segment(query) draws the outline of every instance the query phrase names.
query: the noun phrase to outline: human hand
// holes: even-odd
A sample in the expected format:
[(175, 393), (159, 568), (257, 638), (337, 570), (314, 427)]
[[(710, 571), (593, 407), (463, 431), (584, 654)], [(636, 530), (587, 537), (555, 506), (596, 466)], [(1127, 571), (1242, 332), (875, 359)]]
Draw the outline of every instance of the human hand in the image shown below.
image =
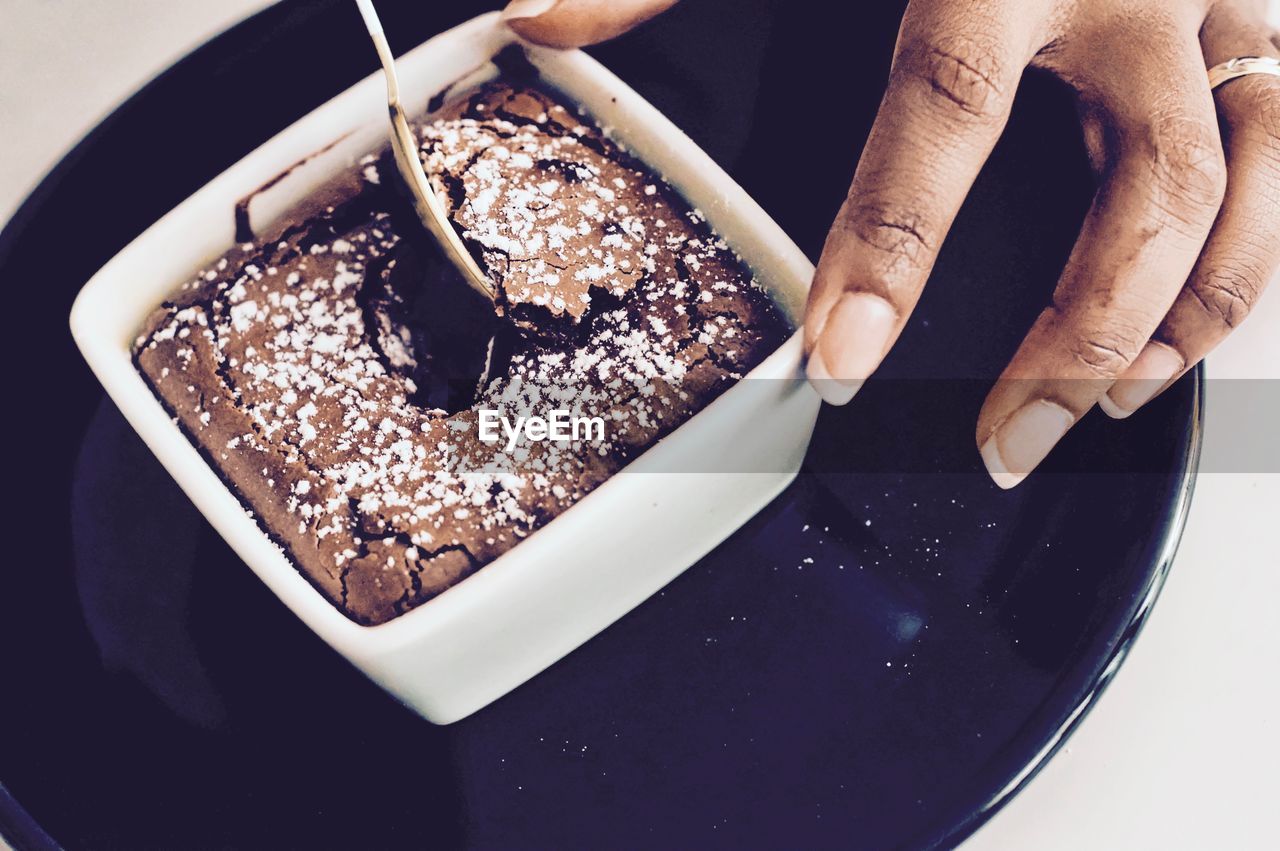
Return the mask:
[[(987, 468), (1001, 488), (1018, 484), (1095, 403), (1113, 417), (1127, 417), (1194, 366), (1244, 319), (1280, 264), (1280, 77), (1259, 74), (1232, 80), (1211, 94), (1206, 69), (1238, 56), (1280, 57), (1280, 37), (1265, 24), (1263, 0), (911, 0), (903, 17), (887, 89), (846, 198), (828, 235), (806, 309), (807, 375), (827, 402), (844, 405), (880, 364), (917, 303), (947, 230), (1007, 121), (1017, 83), (1026, 67), (1046, 68), (1075, 90), (1088, 152), (1100, 186), (1053, 296), (990, 392), (978, 418), (976, 440)], [(565, 48), (609, 39), (674, 5), (674, 0), (514, 0), (504, 13), (509, 26), (528, 40)]]

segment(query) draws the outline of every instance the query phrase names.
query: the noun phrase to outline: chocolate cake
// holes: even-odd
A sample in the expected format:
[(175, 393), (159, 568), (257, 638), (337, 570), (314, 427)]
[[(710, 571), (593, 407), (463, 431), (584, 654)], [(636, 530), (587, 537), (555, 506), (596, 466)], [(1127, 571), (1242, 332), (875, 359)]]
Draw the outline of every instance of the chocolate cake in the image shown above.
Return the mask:
[[(300, 572), (347, 616), (362, 624), (381, 624), (442, 593), (558, 515), (714, 398), (782, 343), (791, 329), (738, 258), (672, 188), (609, 140), (598, 127), (534, 82), (501, 78), (449, 103), (416, 128), (424, 161), (448, 198), (450, 215), (474, 254), (500, 288), (496, 310), (508, 318), (492, 348), (497, 371), (476, 391), (440, 350), (451, 329), (446, 273), (403, 196), (388, 157), (371, 154), (263, 236), (250, 239), (203, 270), (153, 313), (136, 342), (135, 362), (162, 403)], [(557, 409), (604, 420), (604, 435), (586, 433), (570, 442), (480, 440), (480, 412), (501, 411), (513, 419)]]

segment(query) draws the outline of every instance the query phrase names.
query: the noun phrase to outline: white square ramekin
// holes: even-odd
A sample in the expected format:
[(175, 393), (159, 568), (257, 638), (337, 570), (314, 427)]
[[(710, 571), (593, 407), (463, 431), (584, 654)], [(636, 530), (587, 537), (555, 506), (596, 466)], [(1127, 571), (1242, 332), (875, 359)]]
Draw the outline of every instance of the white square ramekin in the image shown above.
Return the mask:
[[(239, 201), (290, 168), (287, 177), (254, 197), (250, 214), (256, 225), (273, 221), (332, 176), (387, 141), (383, 81), (373, 74), (259, 147), (152, 226), (99, 271), (81, 290), (70, 315), (72, 333), (85, 358), (125, 417), (218, 532), (283, 602), (319, 636), (392, 694), (433, 723), (451, 723), (485, 706), (567, 654), (668, 583), (757, 512), (794, 478), (807, 447), (819, 405), (817, 394), (800, 378), (801, 342), (798, 333), (710, 405), (555, 520), (452, 589), (388, 623), (368, 628), (352, 622), (314, 589), (263, 531), (167, 414), (131, 361), (131, 346), (147, 314), (198, 268), (234, 245), (233, 207)], [(529, 47), (528, 56), (549, 83), (583, 106), (621, 143), (679, 190), (745, 260), (791, 320), (800, 316), (813, 270), (805, 256), (758, 205), (678, 128), (586, 53)], [(490, 13), (434, 37), (398, 60), (410, 115), (422, 114), (431, 95), (462, 79), (470, 79), (499, 51), (517, 39)]]

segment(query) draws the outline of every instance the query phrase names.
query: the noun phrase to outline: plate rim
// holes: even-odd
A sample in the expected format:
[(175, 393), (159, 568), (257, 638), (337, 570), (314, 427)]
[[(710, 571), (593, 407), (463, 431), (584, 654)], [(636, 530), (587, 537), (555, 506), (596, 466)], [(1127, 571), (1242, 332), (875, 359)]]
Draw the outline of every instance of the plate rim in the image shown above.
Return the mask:
[(1144, 628), (1168, 578), (1181, 543), (1194, 494), (1203, 445), (1205, 401), (1205, 367), (1203, 361), (1192, 368), (1191, 409), (1187, 424), (1190, 432), (1182, 462), (1184, 467), (1168, 512), (1165, 518), (1166, 529), (1159, 543), (1159, 549), (1137, 607), (1121, 631), (1110, 653), (1103, 658), (1100, 670), (1084, 693), (1039, 751), (1000, 789), (976, 812), (930, 843), (928, 847), (951, 847), (961, 844), (986, 824), (1030, 783), (1050, 762), (1089, 715), (1123, 666)]

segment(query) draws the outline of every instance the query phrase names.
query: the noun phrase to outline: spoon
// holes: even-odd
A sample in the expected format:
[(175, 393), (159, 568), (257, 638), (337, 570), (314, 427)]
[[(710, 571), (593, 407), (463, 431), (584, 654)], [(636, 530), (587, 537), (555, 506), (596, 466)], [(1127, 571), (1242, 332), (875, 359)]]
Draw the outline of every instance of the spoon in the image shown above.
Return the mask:
[(394, 59), (372, 0), (355, 0), (369, 34), (374, 43), (386, 80), (388, 106), (391, 125), (391, 141), (396, 164), (413, 197), (415, 209), (427, 230), (435, 237), (445, 256), (467, 283), (492, 302), (497, 298), (496, 287), (476, 263), (451, 222), (423, 167), (418, 154), (419, 149), (401, 103)]

